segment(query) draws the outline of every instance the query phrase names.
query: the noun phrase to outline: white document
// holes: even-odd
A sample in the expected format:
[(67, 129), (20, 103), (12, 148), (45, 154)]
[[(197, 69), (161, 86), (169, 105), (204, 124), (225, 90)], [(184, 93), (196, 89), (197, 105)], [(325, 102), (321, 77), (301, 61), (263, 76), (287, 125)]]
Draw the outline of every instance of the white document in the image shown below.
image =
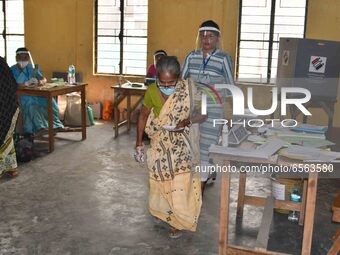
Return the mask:
[(245, 149), (237, 147), (226, 147), (215, 145), (211, 145), (209, 149), (210, 154), (211, 153), (217, 153), (234, 156), (238, 156), (250, 158), (254, 158), (267, 159), (271, 156), (281, 148), (282, 148), (285, 143), (285, 142), (279, 139), (274, 139), (269, 141), (255, 149)]
[(285, 200), (285, 185), (279, 183), (275, 181), (273, 181), (272, 184), (272, 194), (275, 199), (281, 200)]
[(184, 126), (183, 128), (176, 128), (176, 126), (166, 125), (164, 125), (163, 128), (164, 129), (170, 132), (176, 132), (184, 130)]
[(316, 148), (312, 148), (294, 145), (291, 145), (293, 146), (289, 146), (284, 152), (283, 155), (293, 158), (299, 158), (303, 160), (310, 160), (324, 162), (329, 162), (340, 158), (340, 153)]
[(248, 141), (256, 143), (261, 143), (265, 141), (266, 139), (264, 137), (256, 135), (249, 135), (247, 138)]
[(285, 142), (279, 139), (272, 139), (257, 148), (256, 151), (257, 151), (263, 155), (266, 155), (267, 159), (268, 158), (276, 152), (285, 145)]

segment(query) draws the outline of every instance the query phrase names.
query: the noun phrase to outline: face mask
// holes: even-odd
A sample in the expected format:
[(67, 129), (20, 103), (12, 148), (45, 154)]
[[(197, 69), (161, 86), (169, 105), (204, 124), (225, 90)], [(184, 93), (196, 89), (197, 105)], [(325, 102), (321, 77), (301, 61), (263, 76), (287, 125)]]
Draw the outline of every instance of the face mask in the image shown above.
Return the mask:
[(28, 64), (30, 62), (26, 61), (19, 61), (17, 62), (20, 67), (20, 68), (24, 69)]
[(174, 93), (176, 89), (176, 86), (168, 88), (160, 87), (159, 86), (160, 91), (164, 94), (168, 96)]

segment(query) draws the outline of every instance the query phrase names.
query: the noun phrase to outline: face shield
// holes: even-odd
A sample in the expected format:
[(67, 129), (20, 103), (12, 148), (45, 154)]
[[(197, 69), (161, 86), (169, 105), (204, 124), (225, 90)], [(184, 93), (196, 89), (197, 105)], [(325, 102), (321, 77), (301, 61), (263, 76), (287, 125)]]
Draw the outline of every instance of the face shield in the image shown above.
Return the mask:
[(159, 59), (161, 59), (164, 55), (165, 57), (165, 53), (163, 52), (157, 52), (153, 55), (154, 59), (154, 65), (156, 66), (157, 63)]
[(198, 31), (195, 44), (195, 50), (202, 49), (206, 50), (207, 51), (211, 51), (215, 49), (223, 49), (223, 46), (221, 34), (220, 30), (214, 27), (200, 27)]
[(20, 51), (16, 52), (16, 54), (17, 56), (21, 54), (28, 54), (28, 63), (31, 63), (33, 67), (33, 69), (35, 68), (35, 64), (34, 64), (32, 56), (31, 57), (30, 51)]

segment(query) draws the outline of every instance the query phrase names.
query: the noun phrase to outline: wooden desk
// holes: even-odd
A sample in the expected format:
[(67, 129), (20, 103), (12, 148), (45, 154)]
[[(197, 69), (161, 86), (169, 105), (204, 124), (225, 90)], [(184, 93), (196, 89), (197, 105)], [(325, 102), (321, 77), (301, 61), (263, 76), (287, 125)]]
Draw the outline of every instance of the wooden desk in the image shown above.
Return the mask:
[[(132, 87), (130, 84), (126, 83), (120, 86), (118, 85), (111, 86), (112, 89), (114, 89), (114, 104), (113, 108), (114, 112), (114, 138), (118, 137), (118, 128), (124, 125), (127, 124), (127, 131), (130, 131), (131, 125), (131, 112), (133, 112), (140, 103), (141, 102), (143, 98), (147, 88), (146, 86), (140, 87)], [(127, 99), (127, 120), (126, 120), (119, 122), (119, 105), (126, 97)], [(131, 96), (139, 96), (139, 98), (137, 102), (131, 107)]]
[[(256, 206), (263, 206), (271, 203), (271, 209), (275, 208), (293, 210), (302, 212), (301, 213), (300, 217), (304, 218), (304, 225), (302, 249), (302, 254), (305, 255), (310, 254), (311, 250), (313, 228), (314, 224), (314, 216), (316, 200), (318, 173), (316, 172), (308, 172), (308, 178), (305, 182), (303, 193), (303, 198), (301, 203), (277, 200), (271, 201), (267, 198), (252, 196), (247, 196), (245, 193), (245, 173), (240, 174), (237, 213), (239, 217), (242, 217), (244, 204), (248, 204)], [(268, 252), (265, 247), (258, 247), (254, 249), (247, 249), (240, 247), (233, 246), (228, 244), (228, 228), (229, 212), (230, 178), (230, 172), (223, 172), (222, 177), (220, 196), (220, 219), (219, 242), (219, 255), (232, 254), (278, 254)], [(233, 160), (243, 164), (265, 164), (290, 165), (297, 162), (295, 161), (290, 161), (276, 155), (272, 156), (267, 160), (252, 158), (241, 156), (234, 156), (222, 154), (211, 147), (210, 150), (210, 157), (213, 158), (215, 164), (222, 162), (222, 164), (226, 166), (230, 165)], [(266, 228), (267, 234), (269, 233), (268, 223), (270, 227), (272, 217), (272, 213), (270, 214), (270, 222), (263, 217), (262, 225)], [(267, 245), (268, 235), (265, 241), (265, 246)], [(265, 209), (264, 214), (270, 211)]]
[[(59, 86), (51, 88), (37, 87), (32, 88), (26, 87), (18, 87), (17, 94), (20, 107), (21, 107), (21, 96), (25, 95), (32, 96), (42, 96), (47, 98), (48, 128), (48, 132), (49, 152), (52, 152), (54, 149), (54, 140), (53, 119), (52, 98), (57, 96), (74, 92), (81, 92), (81, 108), (82, 128), (72, 128), (68, 129), (58, 130), (58, 132), (82, 132), (82, 140), (86, 140), (86, 119), (85, 96), (85, 86), (88, 84), (82, 83), (75, 85), (67, 85)], [(21, 116), (19, 120), (20, 122)]]

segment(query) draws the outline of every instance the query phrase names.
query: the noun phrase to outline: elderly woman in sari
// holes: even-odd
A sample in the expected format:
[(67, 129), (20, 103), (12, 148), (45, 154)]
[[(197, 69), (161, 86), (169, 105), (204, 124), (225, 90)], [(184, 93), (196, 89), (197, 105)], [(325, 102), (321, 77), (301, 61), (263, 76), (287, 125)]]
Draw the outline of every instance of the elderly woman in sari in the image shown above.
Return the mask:
[(190, 119), (190, 98), (188, 85), (180, 79), (180, 65), (176, 57), (164, 56), (157, 64), (157, 81), (149, 86), (144, 97), (143, 107), (138, 121), (135, 159), (140, 162), (144, 162), (144, 149), (142, 143), (142, 136), (144, 129), (151, 140), (151, 145), (147, 152), (147, 164), (149, 171), (149, 182), (150, 186), (149, 197), (149, 211), (156, 219), (164, 221), (170, 225), (170, 238), (177, 238), (183, 233), (179, 230), (195, 231), (196, 229), (201, 206), (200, 178), (196, 177), (197, 173), (191, 171), (191, 153), (189, 141), (189, 127), (193, 120)]
[(13, 177), (17, 176), (17, 165), (15, 149), (13, 139), (13, 134), (18, 114), (18, 106), (17, 99), (16, 95), (17, 85), (13, 76), (10, 69), (4, 59), (0, 56), (0, 74), (1, 72), (0, 81), (0, 176), (6, 176)]
[[(47, 101), (46, 97), (32, 96), (21, 96), (21, 107), (23, 118), (23, 123), (24, 133), (33, 135), (40, 134), (44, 133), (48, 128)], [(30, 53), (27, 48), (18, 48), (16, 52), (16, 58), (17, 64), (11, 67), (11, 70), (18, 85), (21, 86), (26, 86), (34, 84), (40, 86), (46, 84), (46, 78), (44, 78), (37, 64), (33, 68), (32, 58), (30, 57)], [(63, 128), (63, 124), (61, 122), (59, 118), (59, 109), (55, 100), (53, 98), (52, 102), (53, 114), (53, 128), (56, 129)]]

